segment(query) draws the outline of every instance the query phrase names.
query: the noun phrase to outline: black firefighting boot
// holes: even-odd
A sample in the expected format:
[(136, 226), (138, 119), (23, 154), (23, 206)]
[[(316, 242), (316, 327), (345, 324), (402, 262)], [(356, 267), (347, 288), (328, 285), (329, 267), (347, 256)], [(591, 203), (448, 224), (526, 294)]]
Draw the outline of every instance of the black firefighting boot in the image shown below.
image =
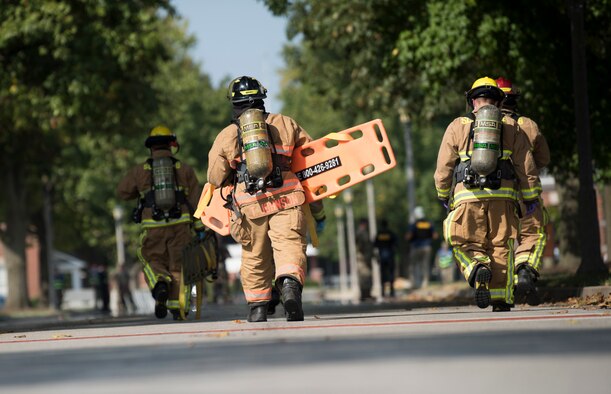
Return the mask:
[(267, 318), (268, 302), (264, 301), (265, 302), (258, 302), (248, 303), (249, 307), (249, 313), (247, 317), (247, 322), (266, 322)]
[(531, 306), (535, 306), (540, 304), (540, 299), (535, 284), (538, 274), (533, 268), (526, 264), (523, 264), (518, 267), (517, 274), (517, 282), (515, 290), (515, 298), (517, 303), (526, 303)]
[(469, 280), (469, 284), (475, 289), (475, 297), (476, 305), (480, 308), (485, 309), (490, 305), (491, 297), (489, 287), (489, 283), (491, 279), (492, 275), (491, 270), (487, 267), (483, 265), (478, 265), (475, 269), (471, 276)]
[(184, 314), (184, 320), (182, 317), (180, 313), (180, 310), (174, 309), (170, 310), (171, 311), (173, 318), (174, 321), (187, 321), (188, 311), (185, 311)]
[(169, 287), (166, 282), (160, 281), (155, 286), (152, 291), (152, 295), (156, 302), (155, 305), (155, 316), (159, 319), (164, 319), (167, 315), (167, 310), (166, 303), (169, 297)]
[(496, 301), (492, 303), (492, 311), (495, 312), (507, 312), (511, 310), (511, 308), (515, 305), (511, 304), (508, 304), (504, 302), (496, 302)]
[(280, 286), (283, 304), (287, 321), (304, 321), (304, 315), (302, 307), (302, 299), (301, 295), (302, 291), (302, 287), (300, 283), (291, 277), (283, 277)]
[(276, 287), (272, 287), (272, 297), (268, 304), (267, 314), (270, 315), (274, 315), (276, 310), (276, 308), (280, 303), (280, 293)]

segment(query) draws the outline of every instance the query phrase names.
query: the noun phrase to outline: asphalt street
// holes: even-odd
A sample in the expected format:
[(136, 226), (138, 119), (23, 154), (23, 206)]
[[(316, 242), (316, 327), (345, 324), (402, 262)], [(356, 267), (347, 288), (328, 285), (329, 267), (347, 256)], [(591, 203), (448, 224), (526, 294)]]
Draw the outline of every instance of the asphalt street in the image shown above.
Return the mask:
[(494, 313), (471, 307), (412, 308), (404, 304), (387, 305), (306, 305), (306, 321), (286, 323), (279, 312), (266, 323), (248, 323), (243, 320), (244, 306), (210, 306), (200, 321), (174, 322), (169, 319), (158, 321), (148, 316), (94, 319), (44, 327), (3, 328), (0, 338), (0, 393), (166, 393), (191, 392), (214, 393), (399, 393), (611, 393), (611, 313), (605, 309), (571, 309), (553, 306), (519, 307), (508, 313)]

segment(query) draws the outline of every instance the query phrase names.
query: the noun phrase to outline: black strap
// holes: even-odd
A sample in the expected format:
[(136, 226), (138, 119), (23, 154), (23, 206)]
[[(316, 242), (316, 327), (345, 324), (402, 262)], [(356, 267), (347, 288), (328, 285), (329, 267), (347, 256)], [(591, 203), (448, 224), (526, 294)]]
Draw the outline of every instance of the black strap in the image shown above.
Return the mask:
[(474, 135), (474, 130), (475, 120), (476, 118), (474, 112), (470, 112), (465, 115), (467, 118), (472, 120), (472, 121), (470, 125), (470, 129), (468, 137), (468, 141), (465, 153), (467, 157), (471, 158), (471, 156), (469, 153), (472, 139), (473, 141)]
[[(515, 180), (516, 176), (515, 170), (512, 163), (508, 160), (499, 160), (497, 164), (496, 170), (491, 174), (489, 176), (490, 179), (494, 179)], [(454, 172), (454, 178), (456, 183), (459, 183), (465, 181), (465, 176), (467, 172), (471, 171), (471, 160), (468, 160), (461, 162), (455, 167)]]

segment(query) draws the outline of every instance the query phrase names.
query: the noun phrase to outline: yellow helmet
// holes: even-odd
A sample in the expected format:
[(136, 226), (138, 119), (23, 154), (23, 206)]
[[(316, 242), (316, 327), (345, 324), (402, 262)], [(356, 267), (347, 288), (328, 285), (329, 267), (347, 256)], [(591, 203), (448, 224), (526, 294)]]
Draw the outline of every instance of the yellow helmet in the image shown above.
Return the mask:
[(148, 137), (145, 142), (145, 147), (149, 148), (155, 145), (164, 145), (177, 146), (177, 142), (176, 135), (167, 127), (163, 125), (158, 125), (151, 130)]
[(493, 79), (489, 77), (484, 77), (476, 80), (472, 85), (471, 89), (465, 93), (468, 102), (471, 104), (471, 100), (480, 97), (488, 97), (500, 102), (505, 97), (505, 93), (498, 87), (497, 82)]

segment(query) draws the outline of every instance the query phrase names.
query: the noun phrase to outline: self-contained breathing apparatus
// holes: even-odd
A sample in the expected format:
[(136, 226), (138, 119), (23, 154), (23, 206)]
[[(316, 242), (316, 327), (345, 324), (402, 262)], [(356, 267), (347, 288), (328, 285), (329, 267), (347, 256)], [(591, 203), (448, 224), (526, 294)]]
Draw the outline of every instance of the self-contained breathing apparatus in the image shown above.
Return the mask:
[[(265, 115), (263, 111), (259, 109), (248, 109), (242, 113), (238, 119), (238, 139), (241, 161), (238, 165), (237, 170), (237, 183), (244, 183), (246, 191), (251, 195), (260, 192), (264, 192), (268, 188), (276, 188), (282, 186), (283, 182), (282, 173), (282, 167), (280, 161), (280, 155), (276, 154), (267, 125), (264, 119)], [(289, 169), (290, 162), (285, 167)], [(274, 150), (272, 154), (272, 147)]]
[[(487, 105), (480, 108), (475, 116), (472, 112), (465, 116), (472, 120), (466, 152), (468, 159), (459, 163), (456, 168), (454, 174), (456, 183), (461, 182), (468, 188), (491, 189), (495, 190), (500, 188), (502, 179), (511, 180), (515, 179), (515, 172), (513, 166), (509, 160), (500, 160), (503, 154), (502, 135), (503, 125), (501, 112), (495, 105)], [(471, 142), (474, 149), (470, 155)]]
[(171, 219), (177, 219), (181, 217), (182, 213), (181, 204), (189, 204), (184, 192), (177, 187), (175, 168), (178, 160), (172, 157), (159, 157), (157, 158), (148, 158), (146, 167), (151, 169), (151, 189), (143, 197), (138, 200), (138, 205), (133, 211), (132, 218), (135, 223), (140, 223), (142, 220), (142, 212), (145, 207), (151, 208), (152, 214), (152, 219), (156, 221), (161, 221), (165, 220), (167, 222)]

